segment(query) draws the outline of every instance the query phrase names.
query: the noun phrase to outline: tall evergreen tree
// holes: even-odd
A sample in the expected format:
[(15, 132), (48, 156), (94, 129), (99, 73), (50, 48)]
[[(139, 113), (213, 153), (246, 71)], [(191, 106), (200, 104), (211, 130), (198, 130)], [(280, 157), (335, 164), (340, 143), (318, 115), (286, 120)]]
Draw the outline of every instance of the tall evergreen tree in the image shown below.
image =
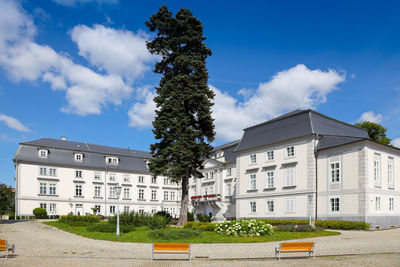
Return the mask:
[(209, 156), (212, 149), (210, 145), (215, 136), (213, 120), (211, 113), (212, 101), (215, 93), (208, 88), (208, 73), (206, 67), (206, 58), (211, 55), (211, 50), (205, 46), (202, 23), (187, 9), (180, 9), (174, 18), (166, 6), (162, 6), (156, 14), (152, 15), (146, 24), (151, 32), (157, 32), (157, 37), (146, 44), (150, 53), (161, 56), (161, 60), (156, 63), (154, 72), (163, 75), (156, 90), (157, 95), (154, 99), (157, 107), (155, 120), (153, 122), (153, 133), (157, 142), (151, 145), (151, 153), (153, 157), (149, 163), (149, 168), (153, 175), (163, 175), (168, 177), (174, 182), (182, 184), (182, 196), (180, 216), (178, 225), (182, 225), (187, 222), (188, 202), (188, 181), (191, 176), (203, 177), (198, 170), (202, 168), (202, 161)]

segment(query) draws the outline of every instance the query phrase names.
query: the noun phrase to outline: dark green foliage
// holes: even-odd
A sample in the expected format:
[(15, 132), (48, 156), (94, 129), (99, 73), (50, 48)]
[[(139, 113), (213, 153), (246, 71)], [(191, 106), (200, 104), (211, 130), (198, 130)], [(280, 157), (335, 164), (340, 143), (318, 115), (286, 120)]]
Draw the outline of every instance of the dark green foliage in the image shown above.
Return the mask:
[(196, 215), (197, 221), (202, 222), (210, 222), (212, 221), (212, 217), (206, 214), (198, 214)]
[(58, 220), (58, 222), (63, 223), (78, 222), (83, 222), (96, 223), (100, 221), (99, 217), (92, 215), (81, 216), (73, 215), (62, 215)]
[(216, 227), (216, 224), (208, 222), (187, 222), (184, 226), (184, 228), (191, 229), (199, 230), (204, 231), (214, 231)]
[[(94, 224), (86, 228), (87, 231), (92, 232), (115, 233), (114, 232), (116, 233), (116, 226), (115, 224), (105, 223), (96, 223), (98, 224)], [(134, 229), (136, 228), (132, 225), (120, 225), (120, 232), (125, 233), (136, 230)]]
[(368, 134), (371, 139), (379, 143), (387, 145), (390, 145), (391, 141), (386, 135), (386, 131), (388, 130), (381, 125), (373, 122), (365, 121), (361, 123), (356, 123), (356, 126), (363, 128), (368, 131)]
[(94, 224), (94, 222), (84, 221), (71, 221), (67, 223), (69, 225), (75, 227), (85, 227), (90, 226)]
[(173, 181), (182, 185), (182, 193), (181, 212), (178, 225), (182, 225), (187, 222), (188, 190), (188, 180), (191, 176), (202, 177), (199, 169), (203, 168), (202, 163), (204, 158), (208, 158), (212, 148), (211, 144), (215, 136), (213, 120), (211, 113), (212, 101), (215, 93), (208, 87), (208, 73), (206, 67), (206, 58), (211, 55), (211, 50), (204, 45), (203, 28), (202, 23), (187, 9), (180, 9), (174, 18), (166, 6), (162, 6), (156, 14), (152, 15), (146, 24), (151, 32), (156, 32), (157, 36), (154, 40), (147, 42), (147, 47), (150, 53), (161, 56), (161, 61), (156, 63), (154, 72), (162, 75), (159, 86), (155, 88), (157, 94), (154, 100), (157, 106), (155, 118), (153, 122), (153, 133), (158, 141), (150, 146), (152, 157), (148, 166), (154, 175), (162, 175), (168, 177)]
[(33, 214), (34, 214), (36, 219), (43, 219), (47, 218), (47, 213), (46, 209), (42, 208), (38, 208), (40, 207), (33, 209)]
[(170, 224), (172, 220), (172, 216), (170, 215), (171, 214), (165, 211), (159, 211), (153, 215), (158, 216), (162, 216), (166, 218), (167, 222), (167, 224)]
[[(132, 225), (138, 227), (138, 226), (142, 226), (149, 225), (150, 222), (152, 218), (152, 216), (148, 214), (143, 213), (143, 214), (133, 211), (129, 213), (125, 212), (121, 214), (120, 215), (120, 225)], [(117, 224), (117, 215), (114, 216), (109, 218), (108, 221), (113, 224)]]
[(14, 211), (15, 207), (15, 194), (12, 190), (12, 187), (5, 184), (0, 184), (0, 215), (3, 215)]
[(316, 227), (314, 228), (308, 225), (279, 225), (275, 227), (274, 226), (274, 231), (294, 232), (313, 232), (325, 230), (321, 227)]
[(194, 212), (188, 212), (187, 219), (188, 222), (193, 222), (195, 220), (194, 216)]
[(157, 229), (162, 229), (166, 227), (167, 223), (167, 219), (163, 216), (154, 215), (151, 219), (149, 223), (149, 225), (150, 229), (154, 230)]
[[(366, 230), (370, 229), (370, 224), (364, 222), (352, 221), (332, 221), (326, 220), (328, 221), (316, 221), (315, 224), (317, 227), (321, 227), (325, 229), (350, 230)], [(274, 226), (283, 225), (308, 225), (310, 221), (306, 220), (297, 220), (277, 219), (260, 219)]]
[(154, 230), (148, 233), (149, 237), (154, 238), (160, 240), (164, 240), (183, 239), (187, 239), (192, 237), (196, 237), (201, 235), (201, 232), (194, 230), (190, 229), (174, 228), (165, 228), (167, 229), (158, 230)]

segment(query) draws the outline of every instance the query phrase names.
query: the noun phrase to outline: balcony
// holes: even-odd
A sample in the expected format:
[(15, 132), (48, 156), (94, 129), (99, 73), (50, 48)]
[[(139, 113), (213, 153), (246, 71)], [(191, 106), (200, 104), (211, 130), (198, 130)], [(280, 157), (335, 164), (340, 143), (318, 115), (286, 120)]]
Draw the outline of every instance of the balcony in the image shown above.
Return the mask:
[(196, 208), (201, 208), (201, 206), (205, 205), (209, 205), (214, 208), (221, 208), (220, 204), (221, 200), (221, 195), (219, 194), (210, 194), (206, 195), (201, 195), (193, 196), (191, 197), (192, 205)]

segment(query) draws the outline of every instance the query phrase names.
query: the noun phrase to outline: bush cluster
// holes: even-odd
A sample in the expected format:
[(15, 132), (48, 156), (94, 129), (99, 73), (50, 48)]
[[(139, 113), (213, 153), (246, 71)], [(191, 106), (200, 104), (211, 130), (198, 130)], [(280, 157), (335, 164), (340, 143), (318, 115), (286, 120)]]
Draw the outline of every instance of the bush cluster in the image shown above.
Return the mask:
[(161, 229), (165, 228), (167, 224), (167, 219), (163, 216), (155, 215), (150, 219), (149, 224), (150, 229), (154, 230), (157, 229)]
[(202, 222), (210, 222), (212, 221), (212, 217), (206, 214), (197, 214), (196, 217), (197, 221)]
[(220, 234), (224, 234), (230, 236), (262, 236), (269, 235), (273, 234), (273, 228), (271, 224), (268, 224), (261, 220), (251, 219), (243, 219), (241, 220), (232, 221), (228, 221), (221, 223), (217, 224), (215, 231)]
[(201, 232), (196, 230), (181, 228), (167, 228), (165, 229), (149, 231), (148, 236), (152, 238), (164, 240), (185, 239), (194, 237), (201, 236)]
[[(120, 215), (120, 225), (127, 225), (136, 227), (143, 226), (148, 226), (152, 229), (154, 229), (161, 228), (159, 229), (165, 228), (168, 223), (171, 219), (170, 215), (167, 213), (169, 216), (169, 220), (168, 217), (164, 214), (160, 214), (156, 213), (153, 217), (149, 214), (144, 214), (133, 211), (129, 213), (125, 212), (121, 214)], [(108, 222), (115, 225), (117, 222), (117, 217), (116, 215), (110, 218), (109, 217)]]
[(323, 228), (319, 227), (317, 227), (315, 228), (308, 225), (279, 225), (275, 227), (274, 226), (274, 231), (293, 232), (314, 232), (323, 230)]
[(94, 224), (93, 222), (83, 221), (71, 221), (67, 223), (69, 225), (75, 227), (86, 227)]
[[(366, 230), (370, 229), (370, 224), (364, 222), (350, 221), (334, 221), (328, 220), (324, 221), (320, 220), (322, 221), (316, 221), (315, 224), (317, 227), (321, 227), (325, 229), (346, 230)], [(282, 225), (308, 225), (310, 221), (306, 220), (298, 220), (276, 219), (260, 219), (263, 221), (270, 224), (275, 226)]]
[[(105, 223), (96, 223), (98, 224), (94, 224), (86, 228), (87, 231), (92, 232), (114, 233), (116, 232), (116, 226), (115, 224)], [(127, 233), (135, 230), (135, 227), (132, 225), (120, 225), (120, 232), (125, 233)]]
[(199, 230), (204, 231), (214, 231), (217, 225), (217, 224), (212, 223), (208, 222), (187, 222), (184, 226), (184, 228), (191, 229)]
[(47, 213), (46, 209), (42, 208), (38, 208), (40, 207), (33, 209), (33, 213), (35, 216), (35, 218), (40, 219), (46, 219), (47, 217)]
[(75, 215), (62, 215), (58, 220), (58, 222), (68, 224), (72, 222), (81, 222), (96, 223), (100, 221), (100, 218), (96, 216), (92, 215), (79, 216)]

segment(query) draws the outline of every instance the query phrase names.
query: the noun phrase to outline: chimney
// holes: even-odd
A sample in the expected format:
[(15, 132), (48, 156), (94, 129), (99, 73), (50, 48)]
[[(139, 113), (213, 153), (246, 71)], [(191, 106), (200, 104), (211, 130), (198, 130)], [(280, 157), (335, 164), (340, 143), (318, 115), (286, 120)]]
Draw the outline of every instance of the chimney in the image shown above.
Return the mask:
[(66, 141), (66, 137), (65, 136), (61, 136), (61, 140)]

